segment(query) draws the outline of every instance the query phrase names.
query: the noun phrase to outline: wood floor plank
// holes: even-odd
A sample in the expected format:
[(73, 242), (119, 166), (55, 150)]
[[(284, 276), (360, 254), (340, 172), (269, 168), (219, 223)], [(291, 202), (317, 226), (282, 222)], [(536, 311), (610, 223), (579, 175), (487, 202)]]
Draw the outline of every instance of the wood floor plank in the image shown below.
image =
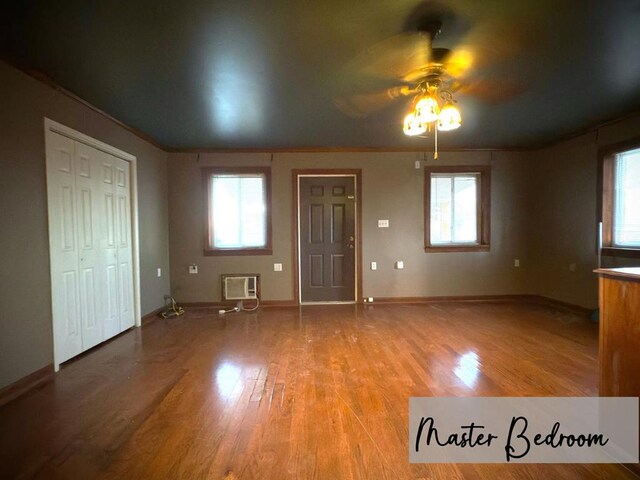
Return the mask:
[(588, 396), (597, 394), (597, 325), (583, 318), (542, 305), (473, 303), (446, 303), (425, 305), (316, 306), (297, 308), (274, 308), (222, 316), (206, 308), (191, 308), (183, 317), (157, 320), (123, 335), (63, 367), (55, 380), (0, 408), (0, 478), (235, 479), (506, 479), (515, 480), (545, 478), (592, 479), (636, 478), (618, 465), (496, 465), (408, 464), (408, 404), (410, 396)]

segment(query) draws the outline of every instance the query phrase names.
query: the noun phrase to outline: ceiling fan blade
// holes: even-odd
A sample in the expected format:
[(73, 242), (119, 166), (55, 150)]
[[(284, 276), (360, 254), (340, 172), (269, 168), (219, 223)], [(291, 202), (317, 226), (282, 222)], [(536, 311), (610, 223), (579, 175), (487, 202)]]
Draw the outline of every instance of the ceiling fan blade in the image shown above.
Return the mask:
[(358, 56), (348, 64), (346, 70), (353, 75), (362, 75), (377, 78), (399, 80), (404, 78), (408, 73), (423, 67), (429, 63), (431, 58), (431, 37), (429, 33), (423, 32), (413, 32), (396, 35), (374, 45)]
[(463, 82), (458, 82), (453, 86), (452, 91), (458, 95), (462, 96), (467, 95), (475, 97), (486, 103), (495, 104), (506, 102), (513, 99), (524, 93), (528, 89), (526, 84), (510, 80), (496, 78), (486, 79), (470, 79)]
[(537, 32), (538, 26), (519, 23), (509, 22), (504, 19), (493, 19), (483, 21), (470, 31), (457, 45), (448, 59), (452, 64), (448, 70), (453, 77), (462, 78), (471, 75), (483, 74), (483, 71), (512, 60), (523, 50), (534, 51), (540, 48), (542, 43)]
[(359, 94), (341, 98), (335, 99), (334, 103), (339, 110), (351, 117), (358, 118), (362, 118), (391, 104), (395, 99), (416, 94), (418, 93), (418, 89), (406, 86), (397, 86), (378, 92)]
[(464, 78), (471, 74), (477, 74), (482, 70), (505, 61), (517, 54), (518, 50), (517, 44), (522, 41), (522, 37), (516, 40), (514, 34), (505, 41), (499, 40), (493, 36), (497, 32), (493, 30), (496, 24), (489, 26), (485, 24), (471, 30), (465, 38), (461, 40), (453, 50), (445, 48), (432, 48), (430, 62), (421, 65), (416, 69), (408, 72), (402, 77), (403, 81), (410, 83), (416, 82), (434, 72), (444, 80)]
[(528, 79), (535, 77), (535, 65), (521, 65), (518, 59), (518, 54), (524, 46), (535, 42), (535, 34), (533, 30), (525, 28), (515, 30), (513, 26), (501, 21), (493, 20), (480, 24), (470, 32), (450, 54), (445, 61), (445, 71), (453, 79), (451, 90), (460, 95), (471, 95), (491, 105), (511, 100), (528, 90)]
[(450, 50), (443, 48), (433, 48), (431, 52), (431, 60), (428, 62), (420, 65), (416, 68), (407, 72), (402, 76), (402, 80), (407, 83), (416, 83), (422, 79), (430, 75), (436, 74), (439, 76), (447, 73), (444, 69), (446, 58), (450, 55)]
[(488, 59), (489, 55), (479, 55), (477, 49), (467, 46), (459, 47), (449, 53), (443, 62), (446, 73), (454, 79), (463, 78), (469, 75), (471, 71), (489, 63)]

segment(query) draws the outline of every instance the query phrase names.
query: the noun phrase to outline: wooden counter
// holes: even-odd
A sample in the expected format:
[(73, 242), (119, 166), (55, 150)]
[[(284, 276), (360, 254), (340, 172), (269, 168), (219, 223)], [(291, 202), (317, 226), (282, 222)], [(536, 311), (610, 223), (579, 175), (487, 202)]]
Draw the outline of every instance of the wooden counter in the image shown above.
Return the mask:
[[(599, 396), (621, 396), (640, 397), (640, 268), (615, 268), (613, 269), (598, 269), (594, 271), (599, 274), (599, 301), (600, 311), (599, 334)], [(640, 464), (626, 464), (629, 469), (640, 476)]]
[(599, 339), (599, 347), (600, 379), (599, 390), (600, 396), (640, 396), (640, 268), (616, 268), (612, 269), (599, 269), (595, 271), (599, 276), (600, 332)]

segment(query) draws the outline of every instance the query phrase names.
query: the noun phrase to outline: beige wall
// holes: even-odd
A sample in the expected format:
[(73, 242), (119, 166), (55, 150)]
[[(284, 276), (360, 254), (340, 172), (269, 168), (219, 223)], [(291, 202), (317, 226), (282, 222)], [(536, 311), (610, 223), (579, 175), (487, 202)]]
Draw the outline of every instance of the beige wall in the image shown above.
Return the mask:
[[(51, 363), (53, 355), (51, 314), (43, 117), (47, 117), (136, 156), (138, 164), (139, 215), (141, 274), (141, 305), (143, 314), (163, 305), (163, 295), (169, 291), (168, 216), (166, 162), (166, 153), (142, 140), (96, 112), (5, 64), (0, 61), (0, 163), (2, 170), (0, 177), (0, 214), (2, 221), (0, 242), (0, 388)], [(163, 268), (164, 276), (157, 279), (156, 267)]]
[[(414, 170), (413, 163), (422, 155), (410, 153), (342, 153), (276, 154), (272, 164), (268, 154), (202, 154), (196, 162), (196, 155), (169, 154), (172, 291), (182, 302), (208, 302), (220, 300), (220, 273), (261, 273), (263, 280), (263, 298), (270, 300), (288, 300), (292, 298), (291, 219), (291, 170), (295, 168), (361, 168), (363, 172), (363, 296), (390, 297), (524, 294), (536, 294), (588, 308), (597, 308), (597, 279), (592, 270), (597, 267), (596, 242), (596, 210), (597, 152), (600, 147), (640, 136), (640, 116), (635, 116), (541, 150), (526, 153), (502, 152), (444, 153), (439, 161), (443, 164), (492, 164), (492, 245), (490, 253), (423, 253), (422, 171)], [(202, 188), (199, 170), (203, 165), (272, 165), (274, 197), (273, 201), (274, 255), (269, 257), (203, 257), (202, 252)], [(638, 259), (603, 258), (603, 266), (640, 265)], [(391, 229), (377, 229), (378, 218), (389, 218)], [(191, 263), (199, 264), (199, 275), (189, 275), (186, 268)], [(405, 270), (393, 270), (393, 261), (405, 260)], [(273, 262), (283, 262), (283, 273), (272, 272)], [(380, 265), (375, 272), (365, 267), (374, 259)], [(515, 257), (522, 261), (519, 269), (512, 267)]]
[[(600, 147), (640, 137), (640, 115), (601, 128), (596, 132), (589, 133), (533, 153), (531, 168), (531, 220), (529, 234), (534, 261), (532, 271), (537, 294), (589, 308), (598, 307), (598, 284), (593, 269), (597, 268), (597, 223), (596, 216), (597, 200), (596, 187), (598, 171), (597, 151)], [(603, 258), (603, 266), (614, 266), (640, 265), (638, 259), (610, 258)], [(571, 263), (576, 265), (575, 271), (570, 270)]]
[[(268, 154), (169, 154), (169, 178), (171, 280), (172, 292), (179, 302), (214, 302), (220, 300), (220, 273), (261, 273), (263, 300), (292, 300), (293, 270), (291, 228), (292, 206), (291, 171), (300, 168), (336, 168), (362, 169), (363, 192), (362, 196), (363, 254), (363, 296), (389, 297), (492, 295), (530, 293), (528, 268), (513, 268), (513, 258), (520, 258), (525, 265), (530, 263), (526, 239), (528, 163), (529, 154), (476, 152), (471, 153), (442, 153), (439, 164), (492, 164), (492, 236), (490, 252), (464, 253), (425, 253), (423, 241), (423, 171), (415, 169), (414, 163), (423, 154), (407, 153), (287, 153), (275, 154), (272, 162)], [(203, 252), (203, 198), (200, 168), (212, 165), (272, 165), (273, 256), (204, 257)], [(377, 219), (390, 219), (390, 229), (377, 229)], [(188, 265), (194, 263), (200, 268), (197, 275), (188, 275)], [(404, 260), (405, 270), (394, 270), (393, 265), (396, 260)], [(283, 272), (273, 272), (273, 262), (283, 263)], [(367, 267), (370, 261), (378, 261), (378, 271), (372, 271)]]
[[(535, 255), (532, 267), (538, 294), (590, 308), (597, 306), (597, 280), (592, 271), (597, 267), (596, 254), (596, 148), (591, 135), (575, 139), (536, 153), (535, 164), (532, 169), (532, 203), (530, 229), (531, 248)], [(575, 272), (570, 269), (571, 264), (575, 264)]]

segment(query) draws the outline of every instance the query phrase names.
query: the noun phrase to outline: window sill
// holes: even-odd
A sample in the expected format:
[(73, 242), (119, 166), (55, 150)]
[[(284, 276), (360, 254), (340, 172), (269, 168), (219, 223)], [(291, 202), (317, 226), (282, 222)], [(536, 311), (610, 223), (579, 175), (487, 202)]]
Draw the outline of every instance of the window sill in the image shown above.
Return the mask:
[(249, 256), (253, 255), (257, 256), (262, 255), (272, 255), (272, 248), (248, 248), (246, 249), (204, 249), (204, 256)]
[(425, 252), (432, 253), (459, 252), (486, 252), (490, 250), (490, 245), (443, 245), (441, 246), (429, 245), (425, 247)]
[(631, 248), (609, 247), (603, 247), (601, 251), (603, 256), (621, 257), (634, 258), (640, 258), (640, 248)]

